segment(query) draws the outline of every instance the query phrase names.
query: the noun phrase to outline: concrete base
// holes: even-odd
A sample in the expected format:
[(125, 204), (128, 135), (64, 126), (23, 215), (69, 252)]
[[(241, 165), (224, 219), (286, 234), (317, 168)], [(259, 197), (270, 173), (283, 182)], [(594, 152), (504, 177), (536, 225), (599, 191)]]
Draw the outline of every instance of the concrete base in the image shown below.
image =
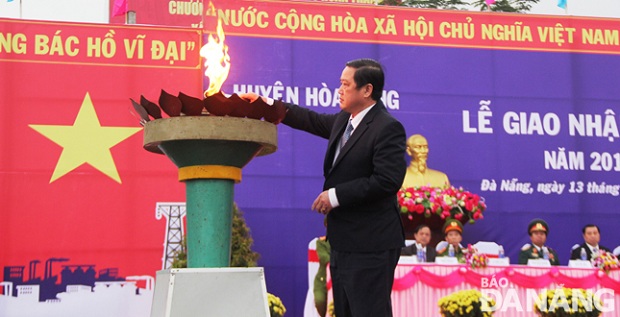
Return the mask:
[(175, 317), (198, 316), (237, 317), (241, 316), (248, 317), (266, 317), (270, 316), (263, 268), (187, 268), (162, 270), (157, 272), (155, 288), (150, 317)]

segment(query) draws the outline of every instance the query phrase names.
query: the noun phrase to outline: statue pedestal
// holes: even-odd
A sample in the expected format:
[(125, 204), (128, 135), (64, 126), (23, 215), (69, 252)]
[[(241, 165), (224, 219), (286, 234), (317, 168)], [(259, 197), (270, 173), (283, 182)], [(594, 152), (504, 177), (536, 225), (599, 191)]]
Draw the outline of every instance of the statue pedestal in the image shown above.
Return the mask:
[(171, 269), (158, 271), (151, 310), (151, 317), (176, 317), (199, 316), (238, 317), (266, 317), (270, 316), (263, 268), (189, 268), (187, 269)]

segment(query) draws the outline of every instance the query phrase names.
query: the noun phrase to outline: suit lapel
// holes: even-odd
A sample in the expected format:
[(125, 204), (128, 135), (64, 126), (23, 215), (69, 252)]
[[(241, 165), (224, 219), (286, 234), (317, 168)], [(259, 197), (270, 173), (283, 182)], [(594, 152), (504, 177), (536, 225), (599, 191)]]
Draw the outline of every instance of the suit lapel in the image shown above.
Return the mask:
[(338, 156), (332, 168), (337, 166), (339, 163), (355, 145), (368, 128), (368, 124), (366, 123), (367, 115), (364, 119), (353, 132), (350, 137), (346, 144), (342, 147)]
[(343, 112), (338, 116), (334, 124), (333, 131), (330, 136), (328, 143), (328, 149), (326, 152), (324, 162), (324, 175), (327, 175), (331, 170), (333, 168), (334, 158), (336, 151), (336, 147), (338, 146), (338, 142), (344, 131), (348, 122), (348, 118), (351, 116), (347, 113)]
[[(364, 117), (360, 123), (355, 129), (348, 140), (345, 145), (341, 150), (332, 167), (332, 169), (336, 167), (340, 162), (362, 137), (368, 129), (372, 122), (374, 118), (383, 105), (381, 102), (378, 102)], [(344, 121), (340, 130), (339, 129), (340, 133), (336, 135), (334, 142), (335, 144), (333, 150), (335, 153), (335, 146), (337, 146), (338, 142), (344, 131), (348, 122)]]

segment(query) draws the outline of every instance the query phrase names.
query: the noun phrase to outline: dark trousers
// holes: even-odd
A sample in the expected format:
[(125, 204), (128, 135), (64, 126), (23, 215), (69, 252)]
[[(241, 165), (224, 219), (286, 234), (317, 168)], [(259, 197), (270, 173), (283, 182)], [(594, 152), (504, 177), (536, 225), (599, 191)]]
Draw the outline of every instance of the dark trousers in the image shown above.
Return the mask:
[(331, 249), (330, 266), (336, 317), (392, 317), (391, 293), (394, 277), (394, 272), (400, 256), (400, 248), (390, 250), (372, 253), (339, 252)]

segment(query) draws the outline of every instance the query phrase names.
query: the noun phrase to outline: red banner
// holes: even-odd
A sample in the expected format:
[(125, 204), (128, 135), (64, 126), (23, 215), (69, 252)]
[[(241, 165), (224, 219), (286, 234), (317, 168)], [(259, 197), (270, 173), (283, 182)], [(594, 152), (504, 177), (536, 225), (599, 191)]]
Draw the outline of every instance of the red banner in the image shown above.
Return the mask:
[[(0, 19), (0, 126), (2, 155), (0, 161), (0, 189), (2, 193), (0, 217), (0, 267), (25, 266), (23, 280), (56, 276), (62, 268), (55, 260), (64, 264), (94, 265), (95, 269), (116, 268), (121, 276), (152, 274), (162, 267), (162, 244), (165, 240), (166, 220), (157, 220), (155, 211), (157, 202), (184, 202), (184, 186), (178, 180), (176, 167), (164, 156), (151, 153), (142, 148), (142, 133), (138, 118), (133, 114), (130, 99), (139, 100), (141, 94), (156, 103), (162, 89), (176, 96), (179, 92), (198, 97), (202, 96), (202, 76), (199, 52), (201, 45), (201, 30), (64, 23), (51, 23)], [(49, 259), (54, 259), (47, 270), (42, 267)], [(27, 266), (41, 262), (38, 270)]]
[[(175, 26), (199, 28), (202, 26), (202, 21), (204, 9), (204, 3), (208, 3), (208, 1), (198, 0), (174, 1), (166, 0), (128, 0), (127, 9), (134, 18), (136, 24)], [(124, 14), (120, 16), (110, 16), (110, 23), (121, 24), (126, 22), (127, 16)], [(114, 7), (114, 0), (110, 0), (110, 8)]]
[(0, 60), (18, 62), (42, 62), (115, 66), (129, 66), (158, 67), (192, 69), (199, 69), (201, 38), (200, 30), (174, 29), (166, 29), (154, 27), (145, 28), (103, 25), (99, 24), (85, 25), (62, 23), (57, 23), (54, 27), (50, 27), (49, 23), (38, 21), (12, 22), (7, 19), (0, 35)]
[[(129, 12), (135, 20), (134, 23), (139, 24), (174, 26), (201, 28), (203, 24), (203, 14), (213, 6), (214, 1), (192, 0), (175, 1), (165, 0), (127, 0), (125, 9)], [(376, 0), (288, 0), (291, 1), (313, 1), (325, 4), (375, 4)], [(110, 15), (110, 23), (119, 24), (123, 24), (127, 22), (127, 14), (123, 14), (118, 16)], [(114, 13), (115, 3), (118, 0), (110, 0), (110, 12)], [(222, 0), (215, 0), (216, 3)]]
[(482, 12), (414, 9), (389, 6), (377, 6), (326, 4), (319, 2), (263, 1), (245, 0), (218, 0), (213, 2), (217, 12), (217, 17), (223, 21), (225, 32), (230, 35), (340, 41), (422, 46), (439, 46), (563, 52), (580, 52), (614, 54), (620, 54), (620, 28), (617, 20), (609, 19), (513, 14)]

